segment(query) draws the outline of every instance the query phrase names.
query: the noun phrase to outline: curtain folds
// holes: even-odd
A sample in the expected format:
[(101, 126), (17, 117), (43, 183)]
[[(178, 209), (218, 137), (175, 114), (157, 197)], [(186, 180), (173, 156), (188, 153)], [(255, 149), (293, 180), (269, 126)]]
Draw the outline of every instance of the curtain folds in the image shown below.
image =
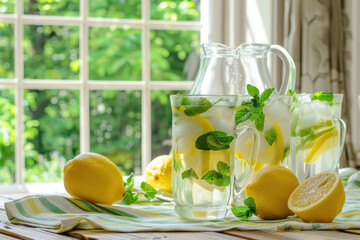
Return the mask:
[(278, 2), (284, 10), (284, 17), (283, 22), (277, 24), (283, 24), (283, 32), (278, 34), (283, 37), (283, 45), (289, 51), (295, 62), (297, 69), (297, 74), (296, 91), (310, 93), (320, 91), (330, 91), (336, 93), (344, 93), (344, 98), (342, 108), (342, 117), (345, 121), (347, 125), (347, 133), (345, 145), (341, 162), (341, 166), (355, 166), (356, 162), (351, 135), (352, 131), (350, 113), (355, 103), (350, 102), (357, 98), (346, 91), (350, 80), (346, 75), (345, 64), (345, 40), (344, 42), (347, 15), (344, 11), (344, 0), (286, 0)]

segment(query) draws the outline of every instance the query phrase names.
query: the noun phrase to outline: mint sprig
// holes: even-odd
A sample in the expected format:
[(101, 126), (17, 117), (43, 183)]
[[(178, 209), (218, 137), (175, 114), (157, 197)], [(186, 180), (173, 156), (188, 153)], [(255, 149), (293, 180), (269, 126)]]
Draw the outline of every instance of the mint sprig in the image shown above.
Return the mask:
[(253, 216), (251, 215), (257, 214), (255, 201), (254, 200), (252, 197), (246, 198), (244, 202), (245, 206), (236, 206), (231, 208), (232, 211), (235, 216), (243, 220), (248, 220)]
[(219, 171), (211, 170), (210, 170), (203, 175), (201, 179), (206, 181), (210, 184), (213, 184), (217, 186), (228, 186), (230, 183), (230, 176), (227, 175), (230, 173), (230, 167), (227, 163), (220, 161), (217, 164), (217, 170)]
[(134, 184), (134, 173), (131, 173), (127, 179), (126, 183), (125, 181), (124, 183), (125, 191), (125, 195), (121, 202), (126, 205), (129, 205), (136, 202), (140, 197), (140, 193), (136, 192), (133, 192)]
[(211, 150), (216, 151), (229, 149), (230, 147), (230, 143), (233, 141), (234, 137), (232, 136), (227, 136), (226, 132), (218, 131), (212, 131), (207, 133), (206, 133), (198, 137), (195, 143), (195, 147), (200, 150)]
[(256, 128), (260, 131), (262, 131), (264, 127), (265, 119), (265, 115), (263, 112), (263, 107), (265, 106), (265, 102), (269, 99), (274, 90), (274, 88), (267, 89), (260, 95), (259, 91), (255, 86), (248, 84), (247, 86), (247, 90), (249, 94), (253, 97), (250, 101), (246, 101), (241, 104), (243, 107), (236, 112), (235, 115), (235, 123), (238, 124), (246, 121), (247, 120), (253, 121), (255, 125)]
[[(134, 173), (131, 173), (124, 184), (125, 189), (125, 193), (124, 197), (121, 201), (122, 204), (129, 205), (134, 203), (139, 200), (140, 196), (140, 192), (135, 192), (134, 189), (135, 180), (134, 177)], [(151, 185), (143, 181), (141, 184), (141, 188), (145, 197), (150, 200), (155, 198), (155, 196), (157, 192)]]

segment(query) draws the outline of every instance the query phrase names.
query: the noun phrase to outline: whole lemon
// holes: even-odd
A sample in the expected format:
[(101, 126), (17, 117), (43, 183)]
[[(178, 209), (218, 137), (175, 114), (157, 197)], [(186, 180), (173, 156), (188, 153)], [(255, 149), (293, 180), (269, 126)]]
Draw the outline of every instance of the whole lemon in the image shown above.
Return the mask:
[(169, 192), (172, 192), (171, 185), (172, 157), (169, 155), (161, 155), (152, 160), (147, 166), (145, 170), (145, 181), (151, 185), (153, 187), (157, 189)]
[(94, 203), (112, 204), (122, 199), (123, 199), (125, 191), (124, 187), (122, 174), (116, 165), (109, 159), (102, 155), (94, 153), (84, 153), (77, 156), (73, 159), (67, 162), (64, 168), (64, 184), (67, 191), (72, 197)]
[(289, 209), (287, 204), (289, 196), (292, 192), (299, 184), (297, 177), (288, 169), (284, 167), (278, 166), (270, 166), (264, 168), (259, 171), (254, 173), (249, 180), (249, 181), (245, 188), (245, 193), (247, 197), (253, 197), (255, 201), (257, 213), (259, 218), (266, 220), (280, 219), (285, 218), (288, 216), (293, 215), (293, 212)]

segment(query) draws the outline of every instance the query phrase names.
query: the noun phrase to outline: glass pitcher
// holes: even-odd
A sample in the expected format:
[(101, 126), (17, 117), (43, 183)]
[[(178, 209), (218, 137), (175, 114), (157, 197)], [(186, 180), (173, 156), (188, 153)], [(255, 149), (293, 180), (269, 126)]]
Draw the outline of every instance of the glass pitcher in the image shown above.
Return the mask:
[(229, 47), (225, 45), (217, 43), (205, 43), (200, 45), (201, 54), (201, 58), (199, 70), (194, 84), (189, 94), (204, 94), (227, 95), (236, 94), (238, 95), (247, 94), (246, 85), (249, 84), (256, 86), (261, 92), (267, 88), (276, 88), (275, 82), (271, 77), (268, 69), (267, 60), (268, 53), (276, 54), (283, 62), (283, 78), (280, 89), (275, 91), (280, 94), (285, 94), (289, 89), (294, 90), (295, 87), (296, 75), (295, 65), (289, 53), (283, 48), (277, 45), (273, 45), (252, 43), (245, 43), (236, 48)]

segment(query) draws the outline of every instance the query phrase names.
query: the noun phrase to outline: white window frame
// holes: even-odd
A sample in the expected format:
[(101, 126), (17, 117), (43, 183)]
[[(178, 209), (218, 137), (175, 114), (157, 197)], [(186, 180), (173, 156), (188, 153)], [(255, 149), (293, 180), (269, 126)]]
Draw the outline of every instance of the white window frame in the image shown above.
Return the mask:
[[(194, 81), (151, 81), (150, 70), (150, 60), (149, 56), (150, 48), (150, 40), (149, 36), (150, 30), (191, 30), (200, 31), (201, 42), (207, 42), (210, 30), (204, 27), (204, 21), (208, 20), (208, 14), (201, 13), (201, 21), (179, 21), (175, 22), (156, 20), (150, 20), (150, 0), (142, 0), (142, 19), (93, 18), (88, 16), (89, 5), (87, 0), (80, 0), (80, 8), (79, 17), (47, 16), (29, 15), (23, 13), (23, 0), (16, 0), (14, 14), (0, 14), (0, 22), (8, 23), (14, 25), (14, 79), (0, 79), (0, 88), (15, 88), (16, 124), (15, 161), (15, 184), (24, 184), (25, 178), (24, 128), (23, 118), (24, 114), (24, 106), (23, 102), (25, 89), (64, 89), (79, 90), (80, 94), (80, 152), (86, 152), (90, 151), (90, 140), (89, 90), (104, 90), (108, 89), (115, 90), (140, 90), (142, 94), (141, 107), (142, 120), (141, 124), (142, 134), (142, 154), (141, 165), (143, 173), (147, 163), (151, 160), (151, 90), (189, 90)], [(26, 79), (24, 79), (24, 65), (23, 48), (22, 44), (24, 36), (24, 24), (39, 25), (79, 26), (79, 51), (80, 65), (79, 80)], [(142, 77), (141, 81), (113, 81), (89, 80), (89, 69), (88, 64), (82, 64), (88, 62), (88, 29), (95, 26), (98, 27), (106, 27), (115, 26), (120, 28), (124, 26), (141, 30), (142, 62)], [(201, 0), (201, 9), (208, 10), (211, 0)]]

